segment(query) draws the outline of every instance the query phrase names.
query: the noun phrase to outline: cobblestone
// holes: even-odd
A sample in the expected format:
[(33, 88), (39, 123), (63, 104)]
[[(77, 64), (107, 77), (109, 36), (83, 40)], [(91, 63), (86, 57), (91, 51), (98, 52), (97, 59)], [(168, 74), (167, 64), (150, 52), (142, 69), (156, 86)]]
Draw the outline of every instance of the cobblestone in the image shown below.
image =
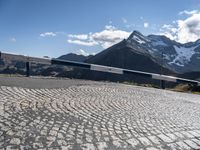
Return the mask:
[(157, 150), (162, 149), (166, 150), (173, 149), (200, 149), (200, 96), (196, 95), (179, 93), (162, 90), (133, 86), (119, 84), (107, 83), (106, 84), (74, 85), (68, 87), (54, 88), (49, 89), (47, 88), (29, 88), (2, 86), (0, 88), (0, 149), (76, 149), (95, 149), (99, 150), (108, 149), (136, 149)]

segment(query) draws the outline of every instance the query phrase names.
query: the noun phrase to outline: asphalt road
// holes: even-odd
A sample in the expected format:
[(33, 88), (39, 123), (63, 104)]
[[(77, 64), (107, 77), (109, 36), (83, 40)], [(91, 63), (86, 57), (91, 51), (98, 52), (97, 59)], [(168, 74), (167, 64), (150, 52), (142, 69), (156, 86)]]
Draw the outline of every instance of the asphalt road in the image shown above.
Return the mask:
[(50, 79), (15, 77), (0, 77), (0, 149), (72, 149), (76, 150), (83, 149), (97, 149), (101, 150), (106, 149), (145, 149), (149, 150), (164, 149), (200, 149), (200, 96), (192, 94), (180, 93), (164, 90), (113, 83), (96, 82), (90, 81), (63, 79)]

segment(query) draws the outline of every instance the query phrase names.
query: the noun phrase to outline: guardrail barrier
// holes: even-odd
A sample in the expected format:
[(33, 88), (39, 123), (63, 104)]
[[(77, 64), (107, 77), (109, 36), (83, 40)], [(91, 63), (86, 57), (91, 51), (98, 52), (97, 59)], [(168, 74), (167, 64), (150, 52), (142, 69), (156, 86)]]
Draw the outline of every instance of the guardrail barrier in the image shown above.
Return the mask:
[(54, 58), (50, 59), (43, 58), (31, 57), (20, 55), (13, 54), (3, 53), (0, 52), (0, 58), (7, 59), (5, 58), (12, 59), (16, 59), (17, 57), (17, 60), (25, 61), (26, 63), (26, 75), (28, 76), (30, 75), (29, 71), (30, 72), (29, 62), (33, 62), (37, 63), (53, 65), (53, 64), (60, 65), (75, 67), (77, 67), (85, 69), (103, 72), (105, 72), (117, 74), (122, 74), (120, 75), (126, 74), (130, 74), (139, 75), (144, 77), (153, 79), (160, 80), (162, 84), (162, 87), (164, 90), (165, 86), (165, 81), (173, 82), (178, 83), (184, 83), (200, 86), (200, 81), (192, 80), (181, 78), (170, 76), (152, 73), (145, 72), (133, 70), (126, 69), (113, 67), (106, 66), (94, 64), (84, 63), (72, 61), (63, 60)]

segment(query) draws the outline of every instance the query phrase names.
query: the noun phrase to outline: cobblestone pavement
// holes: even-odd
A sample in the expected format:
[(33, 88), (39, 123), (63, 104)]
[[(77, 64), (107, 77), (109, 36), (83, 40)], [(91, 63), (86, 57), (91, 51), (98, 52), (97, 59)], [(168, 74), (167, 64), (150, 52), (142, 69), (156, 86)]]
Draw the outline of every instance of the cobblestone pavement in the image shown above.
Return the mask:
[(125, 149), (144, 149), (148, 150), (165, 149), (200, 149), (200, 96), (196, 95), (179, 93), (163, 90), (118, 84), (111, 83), (101, 84), (77, 85), (59, 88), (32, 88), (0, 86), (0, 149), (72, 149), (76, 150), (83, 149), (100, 149), (98, 150), (109, 149), (118, 150)]

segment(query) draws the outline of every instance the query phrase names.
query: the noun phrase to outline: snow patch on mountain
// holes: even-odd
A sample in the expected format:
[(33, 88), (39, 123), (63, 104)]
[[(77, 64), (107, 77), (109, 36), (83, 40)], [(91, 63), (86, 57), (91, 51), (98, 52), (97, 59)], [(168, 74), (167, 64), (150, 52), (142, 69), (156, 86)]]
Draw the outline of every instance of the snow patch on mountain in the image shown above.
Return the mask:
[(169, 46), (167, 44), (162, 41), (155, 41), (151, 43), (153, 44), (151, 45), (156, 46)]
[(175, 64), (182, 67), (186, 64), (190, 62), (191, 58), (195, 53), (195, 51), (194, 51), (197, 46), (193, 47), (182, 47), (174, 46), (174, 48), (177, 54), (174, 60), (173, 61), (168, 63), (169, 64)]
[(147, 43), (145, 41), (141, 39), (137, 36), (134, 35), (133, 38), (134, 39), (139, 43), (142, 44)]
[(148, 53), (150, 54), (150, 56), (160, 63), (162, 61), (165, 66), (170, 69), (174, 71), (176, 71), (180, 73), (192, 71), (200, 71), (200, 68), (198, 64), (200, 64), (200, 39), (195, 42), (183, 43), (185, 44), (181, 43), (171, 40), (165, 36), (157, 35), (150, 35), (146, 36), (137, 31), (134, 31), (128, 38), (126, 41), (127, 42), (127, 46), (141, 52)]
[(163, 54), (163, 58), (167, 60), (170, 60), (170, 56), (169, 55)]

